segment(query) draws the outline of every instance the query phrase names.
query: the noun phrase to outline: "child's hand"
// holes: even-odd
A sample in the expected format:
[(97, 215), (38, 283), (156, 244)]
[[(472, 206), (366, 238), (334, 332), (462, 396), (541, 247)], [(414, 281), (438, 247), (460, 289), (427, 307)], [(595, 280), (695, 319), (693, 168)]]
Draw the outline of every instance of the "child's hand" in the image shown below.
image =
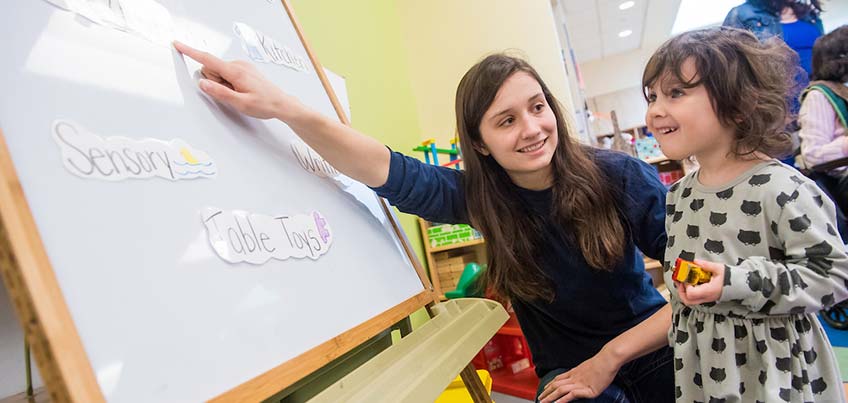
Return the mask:
[(678, 282), (675, 283), (681, 301), (686, 305), (694, 305), (717, 301), (721, 297), (724, 281), (725, 268), (723, 264), (700, 260), (693, 261), (704, 270), (712, 274), (709, 282), (695, 286)]

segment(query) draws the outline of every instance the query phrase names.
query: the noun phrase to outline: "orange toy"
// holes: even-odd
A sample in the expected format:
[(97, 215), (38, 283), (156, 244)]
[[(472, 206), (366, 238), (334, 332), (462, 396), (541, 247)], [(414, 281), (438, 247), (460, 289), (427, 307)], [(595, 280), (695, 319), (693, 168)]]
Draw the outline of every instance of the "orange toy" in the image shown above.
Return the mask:
[(692, 285), (697, 285), (708, 282), (711, 278), (711, 274), (692, 262), (677, 258), (672, 276), (674, 280)]

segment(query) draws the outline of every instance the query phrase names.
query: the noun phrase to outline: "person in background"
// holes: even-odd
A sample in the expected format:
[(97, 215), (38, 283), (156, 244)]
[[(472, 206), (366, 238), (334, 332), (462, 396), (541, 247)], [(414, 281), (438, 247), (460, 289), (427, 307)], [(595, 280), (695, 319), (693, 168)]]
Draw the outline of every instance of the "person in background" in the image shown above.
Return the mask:
[[(848, 25), (844, 25), (817, 40), (812, 52), (812, 81), (801, 97), (802, 103), (799, 116), (801, 145), (801, 153), (805, 165), (809, 167), (848, 157), (848, 94)], [(848, 213), (848, 171), (843, 167), (831, 171), (825, 174), (815, 174), (817, 183), (828, 191), (843, 213)]]
[[(748, 30), (755, 34), (760, 41), (773, 37), (779, 37), (798, 55), (797, 62), (798, 68), (794, 76), (794, 86), (787, 95), (789, 104), (789, 113), (787, 121), (787, 131), (792, 133), (793, 144), (797, 147), (798, 139), (797, 133), (798, 123), (795, 118), (800, 108), (800, 102), (797, 96), (800, 90), (808, 85), (811, 71), (811, 57), (812, 47), (816, 39), (822, 35), (824, 31), (820, 16), (822, 10), (819, 0), (746, 0), (745, 3), (731, 9), (722, 25)], [(781, 160), (789, 165), (794, 165), (794, 158), (790, 155)]]
[[(819, 0), (802, 1), (796, 0), (747, 0), (746, 2), (730, 10), (722, 25), (744, 29), (751, 31), (761, 40), (774, 36), (781, 37), (787, 45), (799, 54), (799, 63), (809, 76), (812, 71), (811, 65), (812, 47), (817, 38), (823, 35), (824, 31), (820, 16), (822, 10)], [(805, 85), (807, 80), (803, 81), (801, 85)]]

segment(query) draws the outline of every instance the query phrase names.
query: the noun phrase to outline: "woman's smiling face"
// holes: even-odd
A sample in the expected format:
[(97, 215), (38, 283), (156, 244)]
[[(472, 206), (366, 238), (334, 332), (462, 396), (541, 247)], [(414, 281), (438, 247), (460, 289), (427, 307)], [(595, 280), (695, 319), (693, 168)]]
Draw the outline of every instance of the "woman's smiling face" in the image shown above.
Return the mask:
[(529, 189), (539, 190), (547, 188), (552, 184), (552, 176), (551, 161), (558, 143), (557, 123), (555, 116), (546, 99), (540, 85), (532, 75), (519, 70), (504, 81), (482, 119), (479, 128), (483, 144), (480, 148), (481, 153), (492, 156), (505, 171), (516, 185)]

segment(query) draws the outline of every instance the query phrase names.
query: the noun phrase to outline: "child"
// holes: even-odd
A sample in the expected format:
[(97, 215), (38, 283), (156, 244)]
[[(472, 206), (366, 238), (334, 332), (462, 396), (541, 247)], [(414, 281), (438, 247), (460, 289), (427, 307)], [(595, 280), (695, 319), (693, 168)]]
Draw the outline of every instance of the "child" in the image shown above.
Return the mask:
[(568, 133), (559, 104), (534, 69), (522, 60), (505, 55), (491, 55), (471, 68), (458, 85), (456, 104), (457, 125), (466, 172), (432, 166), (389, 150), (379, 142), (307, 108), (265, 80), (245, 62), (228, 63), (178, 44), (176, 49), (204, 64), (201, 89), (211, 96), (255, 117), (278, 117), (339, 171), (372, 187), (400, 209), (438, 222), (470, 223), (484, 235), (489, 256), (488, 283), (500, 295), (510, 298), (531, 350), (541, 382), (543, 402), (561, 398), (596, 397), (608, 401), (639, 396), (651, 403), (673, 401), (671, 352), (664, 334), (670, 323), (670, 309), (651, 284), (637, 247), (650, 256), (660, 256), (666, 245), (663, 224), (665, 190), (650, 165), (622, 154), (596, 150), (579, 145)]
[[(759, 42), (751, 33), (733, 28), (716, 28), (687, 32), (669, 40), (650, 58), (642, 79), (649, 105), (646, 120), (666, 156), (675, 160), (695, 156), (701, 167), (669, 188), (666, 210), (667, 242), (664, 278), (670, 290), (673, 315), (669, 338), (674, 350), (677, 401), (764, 402), (844, 402), (840, 373), (832, 349), (814, 313), (847, 298), (848, 258), (836, 231), (834, 206), (815, 184), (790, 167), (773, 159), (789, 147), (789, 136), (783, 132), (786, 115), (786, 96), (791, 85), (792, 52), (779, 41)], [(697, 263), (712, 274), (710, 282), (696, 286), (672, 282), (670, 267), (677, 257)]]
[[(813, 81), (802, 95), (802, 102), (799, 119), (800, 125), (801, 151), (805, 164), (809, 167), (848, 157), (848, 86), (848, 25), (845, 25), (817, 40), (813, 48)], [(848, 174), (845, 168), (841, 167), (820, 178), (820, 183), (834, 196), (835, 200), (844, 213), (848, 213)]]

